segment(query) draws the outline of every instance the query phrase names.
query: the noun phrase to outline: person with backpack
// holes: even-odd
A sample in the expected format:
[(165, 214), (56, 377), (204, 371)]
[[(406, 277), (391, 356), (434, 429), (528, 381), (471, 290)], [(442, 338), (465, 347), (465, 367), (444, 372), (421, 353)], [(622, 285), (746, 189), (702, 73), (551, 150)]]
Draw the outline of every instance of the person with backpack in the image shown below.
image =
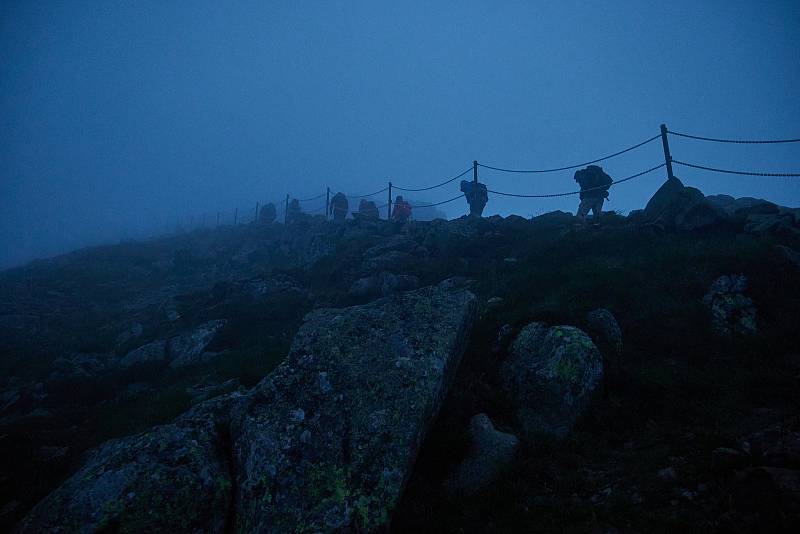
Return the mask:
[(379, 212), (376, 204), (372, 201), (361, 199), (359, 203), (359, 207), (357, 215), (360, 220), (379, 220)]
[(580, 202), (576, 216), (580, 222), (586, 223), (588, 212), (591, 210), (593, 214), (593, 221), (594, 225), (598, 225), (600, 220), (604, 200), (609, 196), (608, 190), (613, 182), (612, 178), (600, 167), (595, 165), (590, 165), (583, 169), (579, 170), (575, 172), (574, 177), (575, 181), (580, 185)]
[(394, 207), (392, 213), (392, 220), (396, 222), (405, 223), (410, 218), (412, 210), (411, 204), (404, 200), (402, 196), (398, 195), (395, 200)]
[(487, 188), (485, 184), (477, 182), (462, 180), (460, 185), (460, 189), (464, 194), (470, 208), (470, 215), (480, 217), (488, 200)]
[(346, 219), (348, 208), (348, 201), (346, 196), (341, 192), (337, 192), (330, 201), (330, 211), (333, 215), (334, 221), (341, 223)]

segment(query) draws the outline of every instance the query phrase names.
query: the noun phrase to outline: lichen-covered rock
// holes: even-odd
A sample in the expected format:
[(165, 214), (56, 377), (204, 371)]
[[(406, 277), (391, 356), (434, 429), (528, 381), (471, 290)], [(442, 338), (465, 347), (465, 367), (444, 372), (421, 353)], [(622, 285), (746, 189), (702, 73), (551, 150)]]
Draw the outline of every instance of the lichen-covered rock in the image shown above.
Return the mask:
[(502, 473), (510, 468), (516, 456), (519, 446), (519, 439), (512, 434), (498, 431), (486, 414), (481, 413), (472, 417), (469, 424), (470, 449), (469, 453), (448, 482), (448, 489), (455, 494), (471, 495), (495, 481)]
[(207, 348), (213, 340), (217, 332), (226, 324), (226, 320), (213, 320), (197, 327), (190, 332), (175, 337), (169, 340), (168, 345), (168, 355), (170, 362), (170, 367), (177, 368), (207, 361), (210, 357), (209, 353), (205, 353)]
[(512, 345), (510, 353), (501, 370), (503, 385), (515, 408), (515, 414), (522, 436), (533, 442), (537, 436), (546, 435), (559, 439), (565, 437), (588, 405), (601, 382), (603, 374), (603, 362), (599, 351), (587, 334), (573, 326), (556, 326), (548, 328), (546, 324), (534, 322), (528, 325), (522, 330)]
[(224, 452), (225, 439), (224, 420), (232, 402), (240, 401), (240, 395), (234, 394), (216, 402), (210, 401), (188, 412), (173, 423), (157, 427), (146, 433), (109, 441), (92, 451), (86, 464), (60, 487), (36, 506), (18, 527), (18, 532), (93, 532), (108, 531), (131, 532), (224, 532), (231, 503), (233, 485), (228, 460)]
[(370, 531), (387, 523), (411, 470), (418, 451), (455, 374), (475, 313), (475, 298), (469, 291), (430, 287), (346, 309), (324, 309), (311, 312), (298, 333), (286, 360), (254, 389), (247, 404), (236, 414), (231, 428), (238, 488), (236, 530), (246, 532), (326, 532), (340, 530)]
[(756, 310), (751, 299), (744, 295), (748, 282), (746, 277), (742, 274), (738, 275), (722, 275), (712, 283), (708, 293), (704, 296), (703, 301), (711, 310), (711, 321), (713, 330), (719, 335), (728, 336), (733, 334), (744, 335), (752, 335), (757, 332), (756, 317)]
[(602, 308), (592, 311), (587, 314), (586, 322), (587, 330), (595, 344), (600, 348), (603, 355), (608, 359), (619, 360), (622, 354), (623, 346), (621, 329), (614, 315), (607, 309)]

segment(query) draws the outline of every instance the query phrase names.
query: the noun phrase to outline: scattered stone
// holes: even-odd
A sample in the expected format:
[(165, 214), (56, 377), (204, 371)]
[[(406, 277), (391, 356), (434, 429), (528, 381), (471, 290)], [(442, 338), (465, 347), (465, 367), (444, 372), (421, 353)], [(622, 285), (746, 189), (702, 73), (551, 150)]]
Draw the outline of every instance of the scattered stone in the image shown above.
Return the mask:
[(500, 475), (511, 467), (516, 456), (519, 446), (519, 441), (516, 436), (496, 430), (489, 417), (485, 414), (477, 414), (471, 418), (469, 427), (470, 449), (468, 455), (458, 467), (447, 484), (449, 491), (455, 494), (471, 495), (495, 481)]
[(708, 292), (703, 299), (704, 304), (710, 308), (712, 327), (717, 334), (727, 336), (734, 334), (743, 335), (753, 335), (757, 333), (756, 316), (756, 310), (751, 299), (743, 294), (747, 287), (747, 278), (742, 274), (738, 275), (733, 274), (721, 276), (713, 282)]
[(217, 333), (227, 322), (226, 320), (213, 320), (197, 327), (190, 332), (171, 338), (168, 343), (167, 350), (168, 357), (170, 361), (170, 367), (177, 368), (205, 362), (215, 357), (217, 353), (207, 352), (206, 350), (213, 340)]
[(522, 330), (512, 345), (510, 356), (505, 361), (501, 369), (501, 377), (505, 389), (514, 405), (521, 432), (528, 441), (535, 441), (536, 436), (542, 434), (562, 439), (569, 433), (579, 416), (583, 413), (598, 389), (603, 375), (602, 356), (587, 334), (574, 326), (556, 326), (548, 328), (544, 323), (531, 323)]
[(503, 305), (504, 301), (501, 297), (496, 296), (489, 299), (488, 299), (486, 304), (488, 309), (495, 309), (500, 307)]
[(164, 361), (167, 357), (166, 351), (167, 343), (163, 340), (157, 340), (137, 348), (130, 352), (120, 360), (120, 366), (124, 368), (129, 368), (135, 365), (139, 365), (147, 363), (152, 363)]

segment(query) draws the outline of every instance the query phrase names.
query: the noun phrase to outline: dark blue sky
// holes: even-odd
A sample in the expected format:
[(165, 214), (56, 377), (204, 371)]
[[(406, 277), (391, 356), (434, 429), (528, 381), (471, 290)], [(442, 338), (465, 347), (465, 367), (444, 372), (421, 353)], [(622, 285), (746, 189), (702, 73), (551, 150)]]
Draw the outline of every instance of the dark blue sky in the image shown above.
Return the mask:
[[(250, 215), (256, 201), (281, 200), (286, 193), (310, 197), (327, 187), (355, 194), (380, 189), (388, 179), (412, 187), (441, 181), (469, 167), (473, 159), (492, 165), (533, 168), (575, 164), (631, 145), (656, 134), (662, 121), (675, 130), (702, 135), (740, 137), (800, 137), (800, 1), (548, 2), (122, 2), (3, 2), (0, 12), (0, 267), (85, 245), (147, 235), (221, 210), (228, 218), (236, 206)], [(800, 171), (800, 146), (716, 145), (672, 139), (673, 156), (680, 160), (735, 169)], [(762, 197), (787, 205), (800, 206), (800, 179), (721, 176), (677, 167), (676, 175), (706, 192)], [(505, 175), (481, 170), (480, 178), (493, 189), (528, 194), (573, 190), (572, 171), (545, 175)], [(643, 206), (666, 176), (662, 170), (612, 189), (609, 208), (626, 211)], [(555, 209), (575, 210), (576, 199), (524, 200), (491, 197), (486, 213), (531, 215)], [(656, 142), (602, 165), (616, 179), (663, 162), (660, 144)], [(458, 194), (457, 183), (413, 198), (436, 202)], [(462, 215), (467, 206), (460, 200), (444, 207), (449, 216)]]

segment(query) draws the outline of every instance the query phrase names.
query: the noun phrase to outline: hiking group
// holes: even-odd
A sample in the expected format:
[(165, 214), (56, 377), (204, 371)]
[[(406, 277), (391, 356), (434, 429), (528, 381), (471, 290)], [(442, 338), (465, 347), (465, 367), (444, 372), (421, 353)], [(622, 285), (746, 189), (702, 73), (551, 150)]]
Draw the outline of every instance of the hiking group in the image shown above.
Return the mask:
[[(585, 225), (589, 223), (588, 214), (592, 212), (591, 224), (595, 227), (599, 226), (604, 202), (609, 196), (608, 190), (613, 183), (612, 178), (598, 165), (589, 165), (574, 173), (574, 180), (580, 185), (580, 201), (576, 215), (579, 224)], [(488, 190), (486, 185), (477, 181), (462, 180), (459, 187), (469, 206), (471, 217), (481, 217), (488, 200)], [(347, 196), (341, 192), (337, 192), (331, 199), (327, 209), (327, 215), (332, 217), (335, 223), (343, 223), (348, 215), (349, 204)], [(395, 198), (390, 217), (391, 221), (402, 224), (410, 220), (412, 213), (412, 205), (400, 195)], [(358, 210), (352, 213), (353, 218), (359, 220), (376, 220), (380, 218), (378, 208), (374, 202), (362, 198), (359, 202)], [(287, 206), (286, 223), (298, 222), (304, 216), (298, 199), (292, 199)], [(261, 218), (262, 222), (271, 222), (275, 220), (275, 205), (268, 204)]]

